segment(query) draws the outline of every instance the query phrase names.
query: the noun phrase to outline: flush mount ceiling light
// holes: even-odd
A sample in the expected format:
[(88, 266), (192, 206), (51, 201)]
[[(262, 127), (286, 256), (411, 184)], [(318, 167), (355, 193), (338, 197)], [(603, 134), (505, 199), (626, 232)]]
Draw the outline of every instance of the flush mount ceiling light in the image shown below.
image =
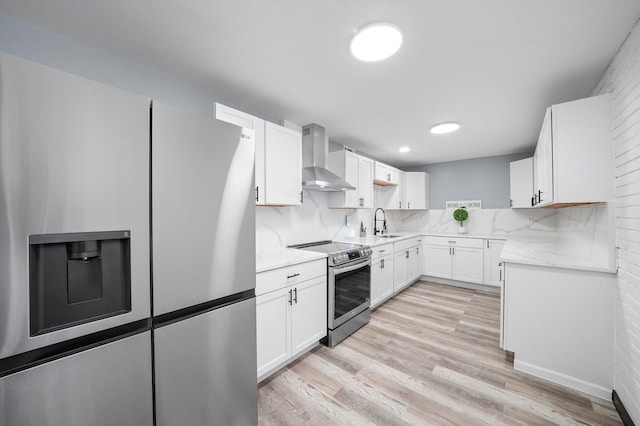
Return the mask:
[(383, 60), (391, 56), (398, 51), (402, 43), (402, 34), (397, 26), (387, 23), (376, 23), (365, 26), (356, 33), (352, 39), (350, 47), (352, 55), (361, 61), (371, 62)]
[(406, 153), (410, 151), (410, 148), (408, 147), (401, 147), (400, 149), (399, 147), (399, 152), (402, 153)]
[(460, 124), (453, 122), (443, 122), (445, 123), (440, 123), (435, 125), (431, 127), (430, 132), (433, 134), (442, 134), (454, 132), (460, 128)]

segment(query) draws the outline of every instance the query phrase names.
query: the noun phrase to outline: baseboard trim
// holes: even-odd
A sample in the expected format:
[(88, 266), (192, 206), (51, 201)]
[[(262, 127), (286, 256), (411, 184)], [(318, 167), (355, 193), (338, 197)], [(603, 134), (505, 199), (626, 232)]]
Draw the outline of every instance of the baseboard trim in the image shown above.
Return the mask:
[(612, 401), (622, 421), (625, 426), (635, 426), (634, 423), (615, 390), (612, 390)]
[(483, 291), (493, 293), (500, 293), (500, 287), (488, 285), (465, 282), (443, 278), (436, 277), (423, 275), (420, 278), (421, 281), (433, 282), (434, 283), (447, 285), (474, 290)]
[(521, 371), (552, 382), (601, 398), (605, 400), (609, 399), (611, 395), (612, 389), (571, 376), (539, 366), (518, 360), (516, 352), (514, 363), (514, 369)]

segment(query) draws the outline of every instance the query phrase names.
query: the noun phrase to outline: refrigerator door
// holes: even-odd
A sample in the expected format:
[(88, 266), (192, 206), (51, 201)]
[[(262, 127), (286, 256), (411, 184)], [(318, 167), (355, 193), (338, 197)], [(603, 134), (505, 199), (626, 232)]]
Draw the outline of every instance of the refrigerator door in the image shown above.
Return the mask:
[(204, 313), (154, 330), (156, 409), (157, 426), (189, 425), (193, 426), (226, 425), (257, 425), (257, 384), (255, 375), (256, 363), (256, 310), (255, 297)]
[(128, 426), (153, 425), (153, 412), (151, 366), (151, 332), (144, 332), (56, 360), (15, 374), (0, 378), (0, 425), (77, 426)]
[[(147, 98), (8, 55), (0, 53), (0, 359), (146, 318), (150, 317), (149, 226), (149, 102)], [(30, 236), (54, 235), (65, 241), (64, 235), (68, 233), (78, 234), (127, 230), (126, 240), (130, 250), (130, 302), (123, 303), (124, 309), (107, 309), (99, 314), (85, 313), (82, 318), (94, 317), (89, 321), (71, 327), (65, 324), (48, 327), (41, 335), (30, 328), (30, 275), (30, 252), (36, 247), (30, 244)], [(62, 298), (69, 305), (89, 299), (99, 299), (102, 290), (95, 288), (89, 293), (83, 290), (68, 299), (66, 293)], [(67, 280), (67, 254), (64, 248), (60, 269)], [(98, 274), (94, 271), (81, 271), (84, 275)], [(42, 282), (42, 288), (49, 289), (48, 283)], [(103, 254), (108, 248), (103, 241)], [(52, 244), (40, 244), (44, 249)]]
[(255, 145), (252, 131), (198, 113), (182, 110), (154, 101), (152, 108), (153, 289), (153, 315), (157, 316), (255, 288), (255, 203), (253, 195)]

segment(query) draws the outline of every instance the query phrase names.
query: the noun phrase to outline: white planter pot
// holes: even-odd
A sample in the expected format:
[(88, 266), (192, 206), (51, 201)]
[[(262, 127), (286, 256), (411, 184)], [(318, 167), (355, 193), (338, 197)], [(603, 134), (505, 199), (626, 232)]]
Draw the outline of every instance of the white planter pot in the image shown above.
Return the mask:
[(466, 234), (467, 232), (467, 231), (466, 227), (462, 226), (461, 226), (459, 227), (458, 228), (458, 233), (461, 234)]

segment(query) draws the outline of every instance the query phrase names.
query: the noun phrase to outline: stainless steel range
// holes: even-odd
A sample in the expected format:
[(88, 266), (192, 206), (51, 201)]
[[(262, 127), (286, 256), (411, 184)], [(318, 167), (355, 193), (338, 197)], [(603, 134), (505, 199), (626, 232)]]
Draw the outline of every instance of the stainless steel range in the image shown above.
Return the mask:
[(332, 242), (328, 240), (290, 246), (294, 248), (324, 253), (328, 255), (327, 261), (328, 265), (328, 330), (327, 337), (321, 342), (332, 348), (364, 325), (370, 320), (371, 255), (372, 251), (370, 247), (364, 245)]

